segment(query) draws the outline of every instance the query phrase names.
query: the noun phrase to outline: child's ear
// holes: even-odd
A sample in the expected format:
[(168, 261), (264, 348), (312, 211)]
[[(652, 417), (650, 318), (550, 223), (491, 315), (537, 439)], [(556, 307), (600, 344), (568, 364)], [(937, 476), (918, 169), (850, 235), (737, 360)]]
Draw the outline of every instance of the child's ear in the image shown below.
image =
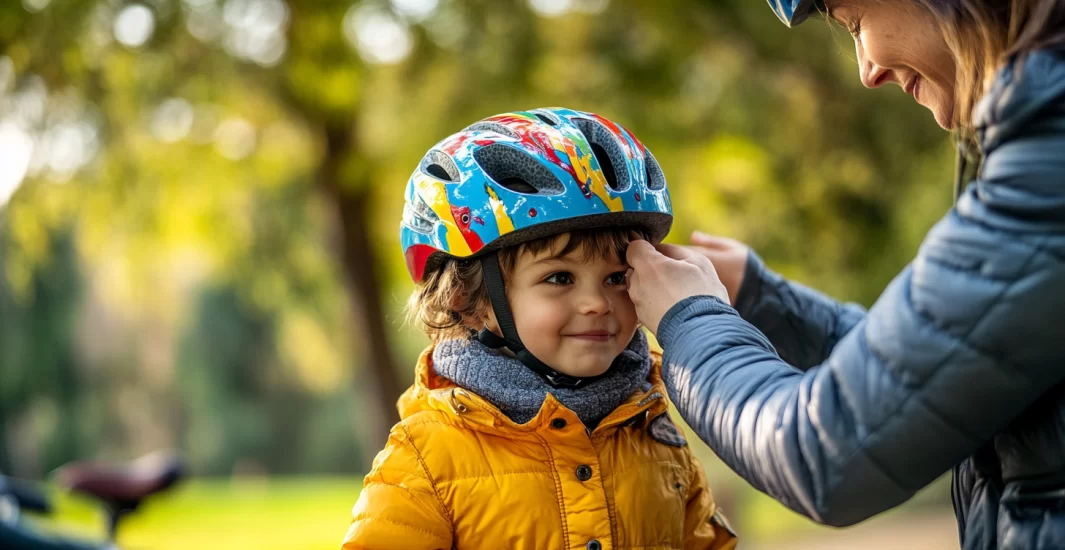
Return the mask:
[(454, 306), (458, 304), (453, 304), (453, 310), (459, 317), (462, 323), (469, 328), (475, 331), (479, 331), (486, 326), (495, 333), (501, 335), (501, 332), (491, 307), (485, 308), (485, 311), (478, 315), (463, 315), (459, 314)]
[(498, 336), (503, 337), (501, 329), (500, 329), (494, 313), (491, 308), (487, 308), (487, 311), (478, 317), (466, 320), (466, 325), (475, 331), (479, 331), (486, 327)]
[(498, 335), (502, 336), (502, 332), (498, 324), (494, 311), (488, 307), (488, 311), (483, 315), (480, 323), (480, 327), (483, 328), (486, 326), (493, 332)]

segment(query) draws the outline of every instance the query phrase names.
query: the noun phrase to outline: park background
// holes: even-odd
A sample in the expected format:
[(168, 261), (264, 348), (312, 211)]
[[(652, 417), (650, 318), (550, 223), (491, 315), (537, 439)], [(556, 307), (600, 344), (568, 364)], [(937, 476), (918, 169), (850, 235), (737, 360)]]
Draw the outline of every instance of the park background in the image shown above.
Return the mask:
[[(542, 106), (563, 106), (596, 112), (625, 124), (656, 154), (669, 181), (676, 219), (669, 241), (683, 243), (695, 228), (748, 242), (777, 271), (842, 299), (868, 305), (915, 253), (923, 235), (951, 205), (952, 142), (926, 111), (894, 86), (868, 91), (858, 81), (851, 39), (843, 30), (819, 21), (788, 31), (761, 0), (1, 0), (0, 5), (0, 472), (47, 483), (56, 466), (75, 459), (126, 460), (160, 449), (178, 449), (188, 462), (192, 479), (130, 519), (119, 542), (131, 548), (335, 548), (344, 534), (363, 476), (396, 416), (394, 400), (412, 380), (414, 361), (428, 339), (403, 322), (403, 306), (412, 287), (397, 242), (404, 184), (425, 151), (440, 139), (487, 115)], [(957, 548), (945, 479), (905, 506), (854, 530), (820, 528), (751, 490), (691, 436), (724, 509), (748, 548)], [(104, 528), (91, 502), (56, 491), (60, 508), (42, 528), (99, 537)]]

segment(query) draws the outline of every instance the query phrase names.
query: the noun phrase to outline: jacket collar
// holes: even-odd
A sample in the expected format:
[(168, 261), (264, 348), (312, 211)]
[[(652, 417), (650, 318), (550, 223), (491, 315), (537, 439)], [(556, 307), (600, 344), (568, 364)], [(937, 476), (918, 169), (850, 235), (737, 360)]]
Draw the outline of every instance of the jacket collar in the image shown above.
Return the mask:
[[(398, 403), (401, 418), (405, 419), (420, 411), (431, 410), (439, 411), (485, 430), (513, 434), (529, 433), (551, 428), (552, 419), (563, 418), (571, 424), (580, 422), (575, 413), (564, 406), (552, 395), (548, 394), (538, 413), (526, 424), (516, 424), (497, 408), (475, 394), (459, 387), (453, 382), (437, 374), (432, 366), (432, 353), (435, 346), (430, 345), (420, 356), (417, 364), (414, 384), (404, 392)], [(668, 408), (667, 394), (661, 375), (661, 353), (651, 350), (652, 364), (648, 378), (651, 388), (647, 391), (638, 391), (633, 394), (600, 422), (593, 433), (598, 433), (647, 416), (656, 416)]]

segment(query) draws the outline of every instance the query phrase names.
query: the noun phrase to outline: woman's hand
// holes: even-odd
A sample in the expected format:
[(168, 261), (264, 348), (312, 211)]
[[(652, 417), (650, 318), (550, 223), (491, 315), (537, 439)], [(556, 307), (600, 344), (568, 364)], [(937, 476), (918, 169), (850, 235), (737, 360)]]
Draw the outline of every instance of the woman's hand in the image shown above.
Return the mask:
[(738, 297), (746, 271), (746, 267), (750, 254), (750, 248), (742, 242), (727, 238), (708, 235), (698, 231), (694, 231), (691, 236), (692, 249), (707, 257), (713, 264), (721, 281), (724, 285), (730, 297), (734, 300)]
[(670, 308), (685, 298), (702, 295), (715, 296), (729, 303), (729, 294), (719, 278), (714, 265), (707, 256), (690, 248), (666, 244), (654, 246), (643, 240), (634, 240), (627, 247), (627, 261), (630, 266), (628, 277), (628, 292), (636, 307), (638, 317), (651, 332), (657, 335), (659, 322)]

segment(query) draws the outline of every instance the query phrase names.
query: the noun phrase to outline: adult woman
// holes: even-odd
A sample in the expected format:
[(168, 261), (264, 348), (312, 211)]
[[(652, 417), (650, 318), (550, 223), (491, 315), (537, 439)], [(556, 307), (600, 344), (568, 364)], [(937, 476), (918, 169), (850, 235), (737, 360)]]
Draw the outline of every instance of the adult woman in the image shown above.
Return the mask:
[(964, 548), (1065, 548), (1065, 289), (1065, 0), (831, 0), (816, 8), (814, 0), (770, 0), (776, 14), (790, 26), (821, 8), (854, 33), (861, 79), (870, 88), (894, 82), (932, 111), (938, 123), (971, 138), (985, 155), (977, 177), (960, 193), (956, 205), (928, 235), (915, 260), (898, 276), (869, 311), (843, 304), (774, 275), (742, 243), (703, 236), (695, 239), (703, 248), (653, 247), (640, 241), (629, 246), (630, 290), (642, 321), (656, 333), (665, 351), (666, 375), (671, 397), (687, 421), (724, 461), (755, 486), (816, 521), (833, 525), (853, 524), (900, 503), (954, 465), (954, 501)]

